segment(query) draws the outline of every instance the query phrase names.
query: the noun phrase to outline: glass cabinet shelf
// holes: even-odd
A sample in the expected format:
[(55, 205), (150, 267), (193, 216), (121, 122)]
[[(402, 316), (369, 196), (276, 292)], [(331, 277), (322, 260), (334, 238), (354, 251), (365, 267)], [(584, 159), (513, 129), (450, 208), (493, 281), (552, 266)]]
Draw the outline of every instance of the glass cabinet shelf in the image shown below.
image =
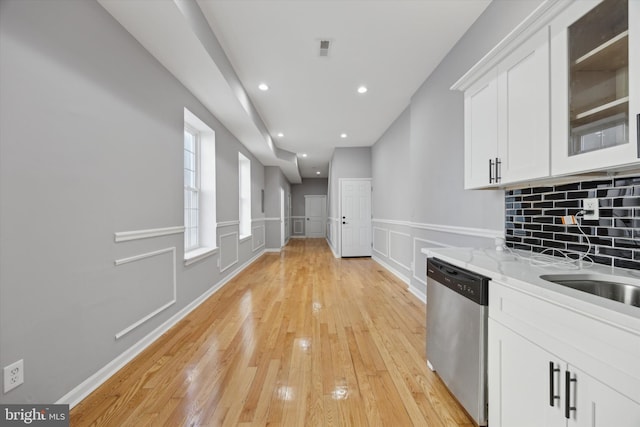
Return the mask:
[(625, 31), (612, 38), (576, 60), (572, 66), (572, 71), (600, 71), (605, 70), (610, 71), (618, 69), (626, 66), (628, 61), (627, 57), (628, 51), (628, 30)]
[(628, 143), (629, 87), (628, 65), (629, 61), (628, 0), (605, 0), (569, 27), (568, 35), (569, 57), (569, 105), (570, 131), (569, 156), (576, 155)]

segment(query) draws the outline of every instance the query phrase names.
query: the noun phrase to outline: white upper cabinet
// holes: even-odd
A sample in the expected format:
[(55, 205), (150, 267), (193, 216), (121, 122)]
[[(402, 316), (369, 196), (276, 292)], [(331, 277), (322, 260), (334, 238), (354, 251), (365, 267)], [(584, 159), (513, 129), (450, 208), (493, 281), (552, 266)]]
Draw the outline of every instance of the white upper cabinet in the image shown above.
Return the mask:
[(549, 176), (549, 49), (548, 28), (545, 27), (517, 48), (465, 91), (465, 188), (482, 188)]
[(480, 188), (496, 182), (496, 170), (495, 162), (498, 155), (498, 88), (496, 70), (491, 70), (465, 92), (465, 188)]
[(465, 189), (488, 188), (593, 171), (608, 172), (640, 168), (638, 129), (640, 120), (640, 0), (548, 0), (543, 3), (451, 87), (464, 92), (465, 104)]
[(549, 36), (548, 27), (544, 27), (498, 64), (498, 168), (500, 184), (504, 184), (549, 176), (550, 171), (549, 162)]
[(547, 2), (538, 7), (533, 13), (459, 80), (451, 88), (464, 91), (465, 105), (465, 189), (487, 188), (548, 177), (550, 173), (549, 153), (550, 129), (549, 119), (550, 111), (549, 92), (550, 88), (549, 65), (549, 18), (555, 2)]
[(552, 174), (559, 175), (632, 166), (638, 163), (637, 117), (640, 112), (640, 52), (640, 3), (636, 0), (616, 0), (590, 1), (582, 0), (573, 3), (551, 22), (551, 52)]

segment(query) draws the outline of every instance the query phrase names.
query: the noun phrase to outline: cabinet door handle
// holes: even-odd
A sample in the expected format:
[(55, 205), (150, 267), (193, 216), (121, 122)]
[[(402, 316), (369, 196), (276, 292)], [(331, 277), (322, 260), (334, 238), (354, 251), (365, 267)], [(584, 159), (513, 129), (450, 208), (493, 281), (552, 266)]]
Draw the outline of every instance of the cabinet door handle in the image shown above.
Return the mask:
[(554, 407), (556, 399), (560, 400), (560, 395), (555, 395), (555, 373), (560, 372), (560, 368), (555, 368), (554, 362), (550, 361), (549, 364), (549, 402), (550, 406)]
[(493, 173), (494, 163), (492, 159), (489, 159), (489, 182), (490, 184), (493, 183), (494, 178), (493, 177)]
[(574, 376), (573, 380), (569, 371), (565, 371), (565, 418), (570, 420), (570, 415), (571, 411), (576, 411), (577, 408), (575, 406), (571, 406), (571, 383), (577, 383), (577, 380)]
[(498, 158), (496, 158), (495, 161), (495, 170), (496, 168), (495, 177), (495, 182), (498, 183), (501, 181), (501, 160)]

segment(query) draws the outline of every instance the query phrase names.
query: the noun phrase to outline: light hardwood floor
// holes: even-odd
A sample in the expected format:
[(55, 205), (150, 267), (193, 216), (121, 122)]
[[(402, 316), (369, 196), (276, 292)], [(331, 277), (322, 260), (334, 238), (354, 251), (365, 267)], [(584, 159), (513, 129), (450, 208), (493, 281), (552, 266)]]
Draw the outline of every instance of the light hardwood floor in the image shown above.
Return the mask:
[(371, 259), (335, 259), (324, 239), (293, 239), (280, 254), (265, 254), (201, 305), (71, 411), (71, 426), (266, 426), (469, 426), (473, 424), (436, 375), (427, 368), (425, 354), (425, 305), (407, 291), (405, 285)]

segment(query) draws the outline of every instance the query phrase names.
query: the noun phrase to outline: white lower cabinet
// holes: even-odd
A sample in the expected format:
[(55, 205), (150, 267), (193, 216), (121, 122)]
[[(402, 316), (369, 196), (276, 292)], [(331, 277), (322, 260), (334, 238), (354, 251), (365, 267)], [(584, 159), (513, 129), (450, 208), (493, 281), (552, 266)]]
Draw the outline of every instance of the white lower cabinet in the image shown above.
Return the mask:
[[(488, 386), (489, 426), (494, 427), (545, 427), (568, 426), (601, 427), (640, 427), (640, 393), (638, 389), (639, 339), (638, 333), (602, 323), (595, 316), (585, 316), (574, 310), (567, 310), (566, 317), (560, 304), (555, 304), (491, 281), (490, 290), (488, 333)], [(585, 352), (586, 347), (593, 350), (589, 353)]]
[[(489, 403), (489, 423), (491, 427), (501, 427), (517, 426), (521, 427), (562, 426), (566, 425), (557, 398), (553, 407), (549, 405), (549, 397), (551, 386), (548, 372), (550, 363), (560, 366), (558, 359), (529, 341), (493, 320), (489, 319), (488, 375)], [(556, 382), (553, 387), (559, 392), (560, 375), (555, 375)]]
[[(640, 427), (640, 405), (526, 339), (513, 331), (490, 319), (489, 324), (489, 420), (491, 427), (529, 427), (581, 426), (590, 427)], [(567, 389), (567, 374), (570, 379)]]

